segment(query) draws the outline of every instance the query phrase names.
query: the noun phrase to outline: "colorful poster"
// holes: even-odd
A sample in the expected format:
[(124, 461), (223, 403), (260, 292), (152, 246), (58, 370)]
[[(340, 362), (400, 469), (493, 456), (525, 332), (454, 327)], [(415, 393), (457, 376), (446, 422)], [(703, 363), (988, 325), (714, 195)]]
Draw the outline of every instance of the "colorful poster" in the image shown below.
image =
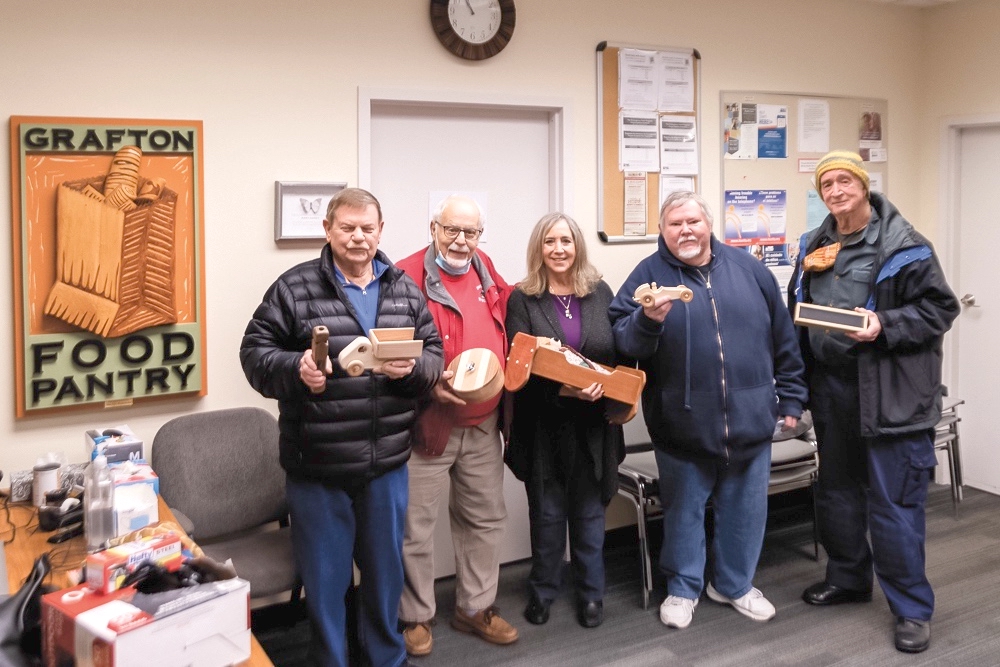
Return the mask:
[(724, 220), (725, 242), (730, 245), (744, 247), (754, 245), (774, 245), (785, 244), (786, 218), (786, 190), (733, 190), (725, 192), (725, 215)]
[(758, 116), (757, 132), (758, 158), (787, 158), (787, 150), (788, 106), (772, 105), (757, 104)]
[(172, 395), (206, 394), (202, 163), (202, 124), (198, 121), (161, 121), (72, 118), (11, 117), (11, 164), (15, 333), (16, 416), (20, 417), (46, 410), (89, 406), (98, 408), (129, 405), (135, 401)]

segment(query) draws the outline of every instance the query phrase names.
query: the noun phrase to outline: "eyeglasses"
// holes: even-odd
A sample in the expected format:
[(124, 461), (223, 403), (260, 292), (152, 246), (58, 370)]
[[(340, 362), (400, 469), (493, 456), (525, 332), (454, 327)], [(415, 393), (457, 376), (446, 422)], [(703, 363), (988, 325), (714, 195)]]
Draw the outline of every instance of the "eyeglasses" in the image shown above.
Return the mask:
[(471, 241), (477, 241), (482, 234), (484, 230), (482, 229), (466, 228), (454, 226), (444, 225), (440, 223), (435, 223), (443, 230), (446, 237), (450, 240), (456, 239), (460, 234), (464, 234), (466, 240)]

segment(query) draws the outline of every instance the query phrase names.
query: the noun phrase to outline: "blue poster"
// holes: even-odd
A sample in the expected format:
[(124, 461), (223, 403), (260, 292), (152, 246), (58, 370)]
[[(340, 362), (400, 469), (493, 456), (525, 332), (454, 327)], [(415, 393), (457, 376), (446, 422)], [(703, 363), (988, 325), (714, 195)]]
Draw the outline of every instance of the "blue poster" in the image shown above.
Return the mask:
[(759, 104), (758, 109), (758, 158), (787, 158), (787, 142), (788, 106)]

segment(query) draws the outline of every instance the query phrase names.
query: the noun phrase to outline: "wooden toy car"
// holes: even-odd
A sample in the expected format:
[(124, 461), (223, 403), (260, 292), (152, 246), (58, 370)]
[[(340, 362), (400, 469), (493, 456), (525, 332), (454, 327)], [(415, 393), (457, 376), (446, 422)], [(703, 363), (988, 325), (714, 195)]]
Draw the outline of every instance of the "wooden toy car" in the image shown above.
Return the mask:
[(504, 386), (510, 391), (517, 391), (525, 385), (531, 373), (579, 389), (584, 389), (594, 383), (601, 383), (604, 388), (604, 396), (622, 405), (611, 410), (614, 423), (625, 423), (635, 416), (646, 377), (644, 371), (624, 366), (612, 368), (587, 360), (574, 351), (549, 338), (532, 336), (519, 331), (514, 337), (507, 360)]
[(658, 287), (656, 282), (641, 284), (634, 292), (634, 300), (642, 304), (644, 307), (652, 305), (656, 298), (661, 295), (667, 295), (674, 299), (678, 299), (686, 303), (693, 301), (693, 291), (682, 284), (675, 287), (666, 287), (662, 286)]
[(348, 375), (355, 376), (361, 375), (365, 370), (377, 369), (385, 361), (400, 359), (416, 359), (422, 352), (423, 341), (413, 339), (414, 328), (410, 327), (394, 328), (372, 329), (369, 337), (359, 336), (346, 346), (338, 355), (338, 362)]

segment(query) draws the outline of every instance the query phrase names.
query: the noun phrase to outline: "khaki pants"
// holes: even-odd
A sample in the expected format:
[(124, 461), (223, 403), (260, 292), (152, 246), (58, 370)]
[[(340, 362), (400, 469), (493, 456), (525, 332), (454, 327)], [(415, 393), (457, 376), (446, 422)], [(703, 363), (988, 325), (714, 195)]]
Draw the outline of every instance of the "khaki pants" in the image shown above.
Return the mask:
[(499, 574), (499, 555), (506, 517), (503, 489), (504, 464), (495, 412), (477, 426), (453, 429), (444, 452), (440, 457), (429, 457), (414, 453), (409, 460), (409, 496), (403, 546), (405, 583), (400, 605), (400, 619), (405, 622), (427, 622), (435, 616), (433, 540), (440, 498), (449, 478), (451, 482), (449, 511), (456, 566), (456, 606), (466, 610), (477, 611), (492, 606), (496, 597)]

